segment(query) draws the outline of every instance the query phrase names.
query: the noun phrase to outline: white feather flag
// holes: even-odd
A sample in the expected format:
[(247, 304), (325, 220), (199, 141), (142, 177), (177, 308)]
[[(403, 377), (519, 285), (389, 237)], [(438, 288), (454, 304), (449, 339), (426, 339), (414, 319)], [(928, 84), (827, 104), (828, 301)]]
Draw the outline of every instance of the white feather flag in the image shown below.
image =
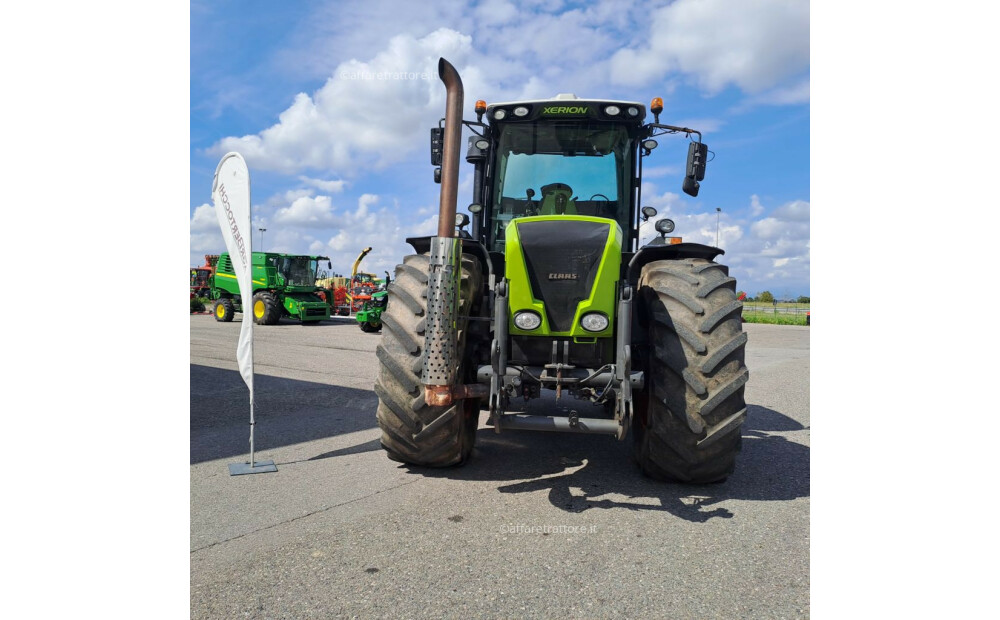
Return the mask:
[(216, 170), (212, 193), (216, 213), (239, 286), (242, 303), (242, 323), (237, 348), (237, 360), (240, 372), (250, 391), (251, 413), (253, 401), (253, 322), (251, 314), (253, 291), (252, 287), (250, 182), (248, 168), (240, 153), (230, 152), (223, 157)]

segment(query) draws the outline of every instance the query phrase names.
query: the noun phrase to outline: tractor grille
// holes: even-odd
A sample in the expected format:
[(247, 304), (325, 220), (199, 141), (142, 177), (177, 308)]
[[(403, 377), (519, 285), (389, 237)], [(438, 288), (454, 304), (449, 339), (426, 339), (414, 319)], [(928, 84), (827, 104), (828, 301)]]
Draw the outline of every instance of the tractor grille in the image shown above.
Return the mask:
[(606, 223), (583, 221), (539, 221), (518, 223), (517, 228), (533, 295), (544, 303), (550, 327), (557, 332), (569, 332), (573, 326), (573, 320), (578, 304), (590, 297), (610, 231), (610, 225)]

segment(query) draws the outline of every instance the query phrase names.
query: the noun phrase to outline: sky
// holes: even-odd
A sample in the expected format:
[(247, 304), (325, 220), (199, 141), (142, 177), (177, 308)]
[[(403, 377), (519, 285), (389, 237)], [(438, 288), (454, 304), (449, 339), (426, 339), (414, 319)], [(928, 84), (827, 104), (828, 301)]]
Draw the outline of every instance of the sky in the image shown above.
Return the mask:
[[(277, 3), (257, 0), (197, 2), (190, 4), (190, 265), (225, 249), (211, 202), (214, 169), (225, 152), (240, 151), (250, 168), (255, 250), (330, 256), (336, 272), (347, 273), (362, 248), (372, 247), (361, 268), (382, 275), (412, 252), (405, 237), (435, 234), (440, 189), (429, 161), (429, 131), (443, 114), (445, 90), (435, 71), (440, 56), (456, 65), (465, 86), (465, 119), (474, 119), (473, 103), (546, 98), (568, 91), (584, 98), (636, 101), (646, 104), (655, 96), (665, 100), (660, 122), (699, 129), (713, 154), (698, 198), (680, 192), (687, 145), (683, 136), (665, 136), (645, 164), (641, 203), (676, 221), (675, 236), (725, 249), (718, 261), (728, 265), (740, 289), (753, 296), (767, 289), (779, 299), (810, 295), (810, 52), (809, 3), (805, 0), (762, 0), (752, 3), (706, 0), (582, 2), (484, 0), (427, 5), (394, 1)], [(459, 211), (471, 201), (472, 167), (463, 161), (459, 181)], [(643, 242), (655, 236), (650, 220), (641, 232)]]

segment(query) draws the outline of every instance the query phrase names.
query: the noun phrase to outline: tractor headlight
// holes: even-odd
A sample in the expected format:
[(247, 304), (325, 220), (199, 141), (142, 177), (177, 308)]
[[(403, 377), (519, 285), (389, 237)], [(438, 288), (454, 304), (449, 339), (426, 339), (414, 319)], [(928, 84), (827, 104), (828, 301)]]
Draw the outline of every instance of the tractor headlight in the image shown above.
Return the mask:
[(611, 105), (605, 107), (605, 113), (610, 116), (617, 116), (620, 112), (620, 108), (617, 106)]
[(516, 312), (514, 316), (514, 323), (519, 329), (527, 331), (533, 330), (537, 328), (541, 325), (541, 318), (537, 313), (529, 311)]
[(493, 116), (496, 120), (501, 120), (505, 118), (506, 114), (505, 110), (501, 109), (498, 109), (494, 111)]
[(604, 331), (609, 326), (609, 319), (603, 314), (597, 312), (585, 314), (581, 319), (581, 326), (586, 330), (592, 332), (597, 332)]
[(522, 117), (526, 116), (529, 112), (528, 108), (523, 106), (519, 106), (514, 109), (513, 112), (515, 116)]

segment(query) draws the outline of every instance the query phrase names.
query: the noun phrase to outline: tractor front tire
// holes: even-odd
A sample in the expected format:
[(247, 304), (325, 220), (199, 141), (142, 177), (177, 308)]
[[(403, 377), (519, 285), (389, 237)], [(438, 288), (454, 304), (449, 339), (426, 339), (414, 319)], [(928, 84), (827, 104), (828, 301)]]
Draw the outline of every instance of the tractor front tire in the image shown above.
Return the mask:
[[(480, 410), (479, 399), (461, 399), (446, 407), (425, 404), (422, 380), (422, 354), (425, 343), (425, 330), (428, 301), (426, 297), (430, 269), (428, 255), (412, 255), (404, 258), (404, 262), (396, 267), (395, 278), (388, 287), (389, 304), (382, 314), (382, 336), (376, 351), (380, 364), (379, 373), (374, 388), (379, 399), (377, 421), (382, 432), (381, 443), (390, 459), (408, 464), (432, 467), (443, 467), (462, 464), (469, 458), (474, 445)], [(463, 256), (460, 295), (460, 317), (457, 352), (464, 357), (467, 320), (474, 301), (481, 294), (482, 282), (481, 268), (474, 258)], [(462, 363), (458, 373), (459, 381), (466, 383), (474, 380), (474, 370), (469, 363)]]
[(218, 322), (232, 322), (235, 312), (235, 308), (231, 299), (227, 298), (222, 298), (217, 301), (213, 310), (213, 314)]
[(261, 291), (253, 295), (252, 311), (255, 323), (263, 325), (272, 325), (277, 324), (281, 316), (281, 309), (274, 295), (269, 291)]
[(639, 316), (648, 331), (649, 348), (646, 357), (646, 387), (637, 400), (634, 455), (644, 475), (660, 480), (702, 484), (724, 481), (734, 470), (736, 456), (741, 447), (741, 426), (747, 416), (743, 390), (749, 375), (744, 361), (747, 338), (741, 324), (742, 302), (736, 299), (735, 279), (728, 276), (728, 268), (705, 259), (656, 260), (643, 267), (639, 283)]

